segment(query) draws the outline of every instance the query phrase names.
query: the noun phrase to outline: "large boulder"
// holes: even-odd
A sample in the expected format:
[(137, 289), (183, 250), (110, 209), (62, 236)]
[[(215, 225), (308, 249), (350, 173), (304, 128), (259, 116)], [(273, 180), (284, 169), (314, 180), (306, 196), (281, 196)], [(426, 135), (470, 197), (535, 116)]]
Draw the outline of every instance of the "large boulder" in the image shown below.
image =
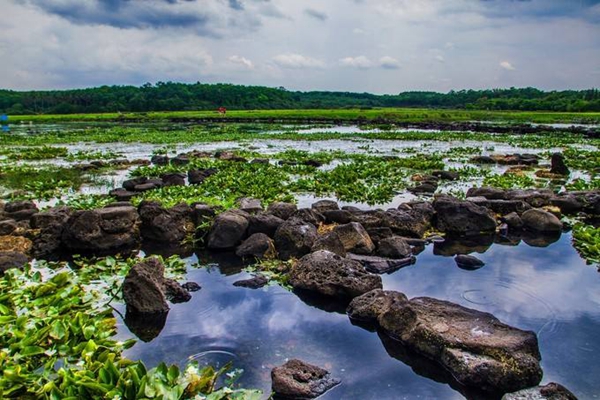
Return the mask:
[(62, 246), (74, 253), (100, 255), (115, 254), (121, 252), (129, 252), (140, 245), (139, 222), (137, 211), (134, 207), (123, 206), (107, 208), (90, 211), (78, 211), (69, 217), (65, 224), (62, 234)]
[(338, 204), (336, 201), (330, 200), (321, 200), (312, 204), (311, 207), (312, 209), (321, 214), (324, 214), (325, 211), (335, 211), (340, 209)]
[(162, 207), (160, 203), (154, 202), (142, 202), (138, 208), (141, 221), (141, 234), (144, 239), (156, 242), (171, 243), (180, 243), (188, 236), (193, 233), (194, 227), (192, 216), (193, 213), (191, 207), (183, 203), (168, 209)]
[(255, 233), (248, 237), (236, 250), (236, 254), (240, 257), (252, 257), (260, 259), (270, 257), (274, 257), (275, 253), (275, 247), (271, 238), (263, 233)]
[(326, 250), (321, 250), (302, 257), (291, 269), (289, 275), (289, 283), (296, 289), (301, 289), (316, 292), (323, 295), (345, 299), (350, 299), (375, 289), (382, 288), (382, 282), (379, 276), (368, 273), (359, 262), (344, 258)]
[(288, 360), (284, 365), (275, 368), (271, 371), (272, 385), (272, 390), (275, 394), (276, 398), (293, 399), (310, 399), (318, 397), (339, 384), (340, 380), (331, 377), (330, 373), (324, 369), (304, 362), (296, 359)]
[(396, 303), (402, 304), (408, 301), (407, 297), (402, 293), (394, 291), (385, 291), (381, 289), (376, 289), (354, 298), (350, 303), (346, 311), (349, 317), (354, 320), (365, 322), (377, 322), (377, 318), (382, 314), (386, 312)]
[(546, 385), (525, 389), (512, 393), (507, 394), (502, 397), (502, 400), (577, 400), (577, 397), (565, 387), (559, 384), (553, 382)]
[(400, 205), (397, 209), (393, 209), (387, 210), (384, 224), (378, 226), (388, 226), (396, 235), (416, 238), (421, 238), (431, 227), (432, 219), (434, 215), (434, 210), (430, 202), (414, 202)]
[(292, 216), (294, 218), (299, 219), (307, 223), (309, 223), (315, 226), (319, 226), (321, 224), (325, 222), (325, 217), (321, 214), (313, 209), (303, 208), (296, 211)]
[(475, 387), (494, 392), (510, 392), (537, 385), (543, 376), (539, 362), (541, 358), (535, 333), (514, 328), (504, 324), (490, 314), (467, 308), (449, 302), (424, 297), (413, 299), (407, 302), (396, 301), (377, 318), (379, 325), (391, 336), (399, 340), (410, 348), (436, 361), (452, 373), (456, 380), (464, 385)]
[(20, 201), (10, 202), (5, 205), (4, 210), (4, 214), (10, 219), (18, 221), (28, 220), (35, 214), (39, 212), (35, 202), (26, 200), (28, 201)]
[(436, 227), (444, 232), (462, 235), (468, 235), (489, 232), (494, 232), (496, 228), (496, 222), (489, 210), (485, 208), (468, 201), (462, 201), (450, 196), (443, 196), (434, 201), (433, 206), (436, 212)]
[(209, 233), (208, 237), (207, 248), (215, 250), (234, 249), (245, 238), (247, 229), (249, 225), (249, 215), (246, 213), (239, 210), (230, 210), (220, 214), (215, 218)]
[(389, 238), (383, 239), (379, 242), (377, 253), (379, 256), (384, 257), (395, 259), (399, 259), (408, 257), (412, 256), (412, 251), (410, 246), (404, 238), (398, 236), (394, 236)]
[(62, 243), (62, 236), (65, 225), (69, 218), (73, 214), (72, 210), (66, 207), (57, 207), (37, 214), (33, 216), (30, 222), (32, 228), (40, 230), (39, 234), (34, 238), (32, 251), (33, 257), (41, 259), (56, 259), (61, 249)]
[(554, 233), (562, 231), (563, 225), (561, 221), (552, 213), (539, 209), (531, 209), (522, 214), (521, 218), (525, 229), (537, 232), (541, 232)]
[(317, 238), (317, 230), (315, 226), (296, 218), (292, 218), (285, 221), (277, 230), (274, 237), (275, 245), (280, 259), (285, 260), (292, 258), (299, 258), (310, 252)]
[(266, 213), (258, 213), (260, 214), (251, 215), (248, 219), (249, 223), (248, 230), (248, 236), (256, 233), (262, 233), (272, 238), (275, 234), (280, 225), (284, 223), (284, 220), (274, 215)]
[(342, 257), (346, 257), (346, 251), (344, 245), (340, 239), (337, 233), (332, 231), (324, 235), (318, 236), (311, 249), (311, 252), (315, 252), (321, 250), (327, 250), (332, 252)]
[(369, 254), (376, 248), (369, 235), (360, 223), (354, 222), (337, 226), (333, 229), (343, 244), (346, 251), (358, 254)]

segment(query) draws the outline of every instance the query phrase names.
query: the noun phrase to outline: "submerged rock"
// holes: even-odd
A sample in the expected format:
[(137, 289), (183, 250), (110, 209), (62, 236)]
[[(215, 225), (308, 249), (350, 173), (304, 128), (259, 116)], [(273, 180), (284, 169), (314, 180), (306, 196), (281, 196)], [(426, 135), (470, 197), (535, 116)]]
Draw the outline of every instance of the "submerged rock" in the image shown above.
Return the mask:
[(476, 257), (469, 255), (459, 254), (454, 259), (458, 267), (462, 269), (471, 270), (475, 270), (482, 267), (486, 264)]
[(415, 256), (410, 256), (403, 258), (396, 259), (374, 256), (352, 254), (348, 254), (348, 258), (357, 261), (363, 265), (367, 271), (378, 274), (391, 273), (403, 267), (414, 264), (416, 260)]
[(289, 283), (296, 289), (302, 289), (319, 293), (327, 296), (350, 299), (383, 286), (380, 276), (369, 274), (359, 262), (341, 257), (329, 251), (321, 250), (302, 257), (291, 269), (289, 275)]
[(268, 283), (268, 279), (263, 275), (257, 275), (252, 278), (243, 280), (239, 280), (233, 283), (233, 285), (237, 287), (241, 287), (253, 289), (257, 289), (263, 287)]
[(287, 260), (293, 257), (297, 258), (301, 257), (310, 252), (317, 238), (317, 228), (313, 225), (294, 217), (284, 222), (277, 230), (274, 237), (276, 249), (280, 259)]
[(275, 394), (276, 398), (293, 399), (311, 399), (320, 396), (340, 383), (340, 379), (332, 378), (327, 370), (304, 362), (296, 359), (292, 359), (281, 366), (275, 368), (271, 371), (272, 385), (272, 389)]
[(577, 397), (562, 385), (553, 382), (543, 386), (539, 386), (521, 390), (517, 392), (507, 394), (501, 398), (504, 400), (577, 400)]

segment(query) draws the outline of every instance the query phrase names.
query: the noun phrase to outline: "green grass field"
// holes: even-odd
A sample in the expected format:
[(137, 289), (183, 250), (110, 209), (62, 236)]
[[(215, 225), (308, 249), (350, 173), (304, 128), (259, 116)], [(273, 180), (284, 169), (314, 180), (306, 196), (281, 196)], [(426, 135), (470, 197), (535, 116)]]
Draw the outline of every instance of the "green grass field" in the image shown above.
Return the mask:
[[(376, 109), (331, 109), (289, 110), (237, 110), (228, 111), (226, 117), (230, 119), (251, 119), (268, 121), (273, 119), (282, 121), (289, 120), (347, 120), (352, 121), (360, 119), (377, 122), (382, 121), (393, 123), (460, 122), (477, 121), (488, 121), (500, 123), (536, 123), (540, 124), (559, 123), (600, 123), (600, 112), (586, 113), (497, 111), (395, 108), (380, 108)], [(215, 111), (182, 111), (177, 112), (119, 113), (89, 114), (45, 115), (22, 115), (9, 117), (11, 122), (24, 122), (45, 123), (63, 121), (78, 121), (145, 120), (149, 121), (224, 118)]]

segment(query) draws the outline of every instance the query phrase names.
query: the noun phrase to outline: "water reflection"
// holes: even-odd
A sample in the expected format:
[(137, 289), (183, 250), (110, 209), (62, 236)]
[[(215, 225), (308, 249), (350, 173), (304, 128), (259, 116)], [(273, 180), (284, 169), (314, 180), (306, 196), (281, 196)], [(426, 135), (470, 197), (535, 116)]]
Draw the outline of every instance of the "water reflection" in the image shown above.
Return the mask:
[[(245, 369), (240, 382), (245, 386), (260, 388), (270, 393), (270, 369), (292, 357), (327, 368), (344, 382), (323, 399), (380, 399), (411, 398), (451, 399), (467, 397), (476, 399), (479, 394), (466, 390), (428, 361), (409, 353), (396, 343), (351, 323), (344, 312), (345, 305), (321, 298), (288, 292), (276, 286), (253, 290), (234, 287), (233, 282), (251, 276), (240, 271), (242, 264), (228, 253), (221, 253), (208, 257), (202, 253), (190, 258), (190, 264), (197, 260), (223, 263), (224, 268), (191, 269), (187, 279), (202, 284), (203, 290), (194, 293), (190, 303), (173, 305), (161, 333), (149, 343), (140, 342), (127, 351), (127, 356), (155, 365), (161, 361), (183, 365), (190, 358), (221, 363), (233, 359), (235, 367)], [(506, 324), (538, 332), (544, 372), (544, 383), (554, 380), (566, 386), (581, 398), (591, 398), (600, 391), (600, 384), (597, 380), (600, 370), (596, 355), (600, 350), (597, 335), (600, 330), (600, 276), (593, 267), (586, 266), (571, 246), (569, 234), (546, 246), (533, 248), (524, 241), (515, 246), (496, 245), (486, 239), (483, 244), (469, 243), (465, 248), (482, 250), (478, 256), (487, 266), (475, 271), (461, 270), (450, 256), (440, 257), (438, 244), (429, 246), (418, 256), (416, 264), (383, 276), (384, 288), (404, 292), (410, 297), (431, 296), (494, 314)], [(123, 339), (133, 335), (121, 321), (118, 336)], [(452, 255), (457, 244), (446, 244), (444, 255)]]

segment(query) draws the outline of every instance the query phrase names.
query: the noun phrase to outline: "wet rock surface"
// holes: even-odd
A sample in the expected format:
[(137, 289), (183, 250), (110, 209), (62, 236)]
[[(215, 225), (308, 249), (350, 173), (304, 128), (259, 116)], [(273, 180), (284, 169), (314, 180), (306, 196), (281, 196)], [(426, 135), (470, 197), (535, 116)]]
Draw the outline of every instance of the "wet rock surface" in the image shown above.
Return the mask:
[(194, 227), (192, 220), (192, 210), (187, 204), (180, 204), (174, 207), (167, 209), (161, 206), (161, 204), (156, 202), (142, 202), (139, 207), (139, 213), (141, 221), (141, 233), (143, 238), (147, 240), (166, 243), (181, 243), (187, 236), (193, 233)]
[(546, 385), (522, 390), (513, 393), (507, 394), (502, 397), (502, 400), (577, 400), (577, 397), (562, 385), (553, 382)]
[(445, 196), (435, 200), (433, 206), (436, 212), (436, 227), (444, 232), (449, 232), (462, 235), (472, 235), (484, 232), (494, 232), (496, 228), (496, 222), (489, 210), (485, 208), (468, 201), (462, 201), (452, 197)]
[(293, 358), (280, 367), (276, 367), (271, 371), (272, 389), (275, 394), (275, 398), (286, 399), (310, 399), (318, 397), (339, 384), (340, 380), (332, 377), (328, 371), (324, 369)]
[(546, 233), (561, 232), (563, 227), (562, 222), (554, 215), (546, 211), (539, 209), (532, 209), (525, 212), (521, 217), (524, 228), (533, 231)]
[(3, 275), (5, 271), (14, 268), (23, 268), (23, 266), (29, 262), (28, 257), (24, 254), (19, 252), (9, 251), (0, 251), (0, 275)]
[(248, 220), (249, 216), (248, 214), (238, 210), (231, 210), (218, 215), (215, 219), (209, 233), (207, 247), (211, 249), (219, 250), (224, 249), (231, 249), (236, 247), (242, 240), (245, 236), (249, 224)]
[(486, 264), (477, 257), (470, 255), (459, 254), (454, 259), (458, 267), (463, 269), (470, 270), (475, 270), (482, 267)]
[(339, 225), (334, 228), (334, 231), (338, 236), (344, 247), (347, 252), (351, 252), (359, 254), (369, 254), (374, 251), (375, 247), (370, 237), (362, 225), (356, 222), (352, 222), (344, 225)]
[(301, 289), (316, 292), (323, 295), (345, 299), (350, 299), (374, 289), (382, 287), (381, 277), (366, 272), (364, 268), (359, 262), (341, 257), (331, 252), (325, 250), (321, 250), (302, 257), (291, 269), (289, 276), (289, 283), (296, 289)]
[(247, 238), (236, 250), (236, 254), (240, 257), (252, 257), (256, 258), (275, 257), (275, 248), (273, 240), (263, 233), (255, 233)]
[(289, 219), (278, 228), (275, 234), (274, 239), (279, 258), (283, 260), (287, 260), (293, 257), (297, 258), (301, 257), (310, 252), (317, 238), (317, 230), (315, 226), (295, 217)]

